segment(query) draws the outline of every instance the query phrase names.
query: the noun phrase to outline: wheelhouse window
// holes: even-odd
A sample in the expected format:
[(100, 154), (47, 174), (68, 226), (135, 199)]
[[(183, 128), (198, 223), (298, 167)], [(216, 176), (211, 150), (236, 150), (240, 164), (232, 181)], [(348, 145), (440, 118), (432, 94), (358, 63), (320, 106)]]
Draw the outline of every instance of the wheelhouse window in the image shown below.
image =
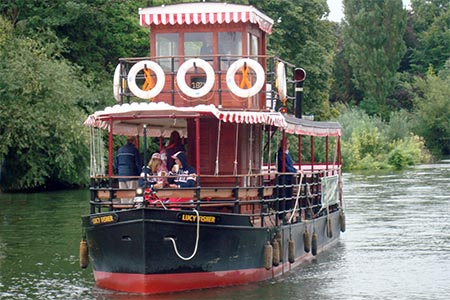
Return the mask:
[(213, 32), (194, 32), (192, 33), (184, 33), (184, 56), (191, 56), (195, 57), (213, 55)]
[(160, 65), (165, 71), (172, 71), (172, 62), (173, 64), (174, 70), (178, 69), (179, 64), (179, 60), (177, 56), (179, 55), (179, 50), (178, 43), (179, 35), (176, 33), (165, 33), (163, 34), (156, 34), (155, 37), (156, 54), (155, 56), (159, 57), (174, 56), (173, 63), (171, 57), (163, 58), (158, 58), (157, 61)]
[(218, 43), (219, 53), (221, 56), (221, 62), (222, 68), (226, 68), (233, 62), (237, 60), (237, 56), (242, 56), (242, 32), (218, 32)]
[(248, 53), (252, 56), (258, 56), (259, 52), (258, 50), (258, 46), (259, 42), (258, 37), (252, 34), (249, 34), (248, 39)]
[(218, 34), (218, 38), (219, 54), (224, 55), (242, 55), (242, 33), (240, 32), (219, 32)]

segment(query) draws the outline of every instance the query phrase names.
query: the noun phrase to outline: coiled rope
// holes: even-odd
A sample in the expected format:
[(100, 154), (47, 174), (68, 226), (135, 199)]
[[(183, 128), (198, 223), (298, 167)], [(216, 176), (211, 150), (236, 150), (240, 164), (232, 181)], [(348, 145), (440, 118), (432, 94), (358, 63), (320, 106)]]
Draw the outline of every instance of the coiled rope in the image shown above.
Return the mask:
[(182, 256), (178, 251), (175, 239), (171, 237), (166, 237), (165, 239), (172, 241), (172, 242), (174, 249), (175, 252), (179, 258), (186, 261), (192, 259), (196, 254), (198, 246), (199, 236), (199, 228), (200, 220), (198, 211), (195, 209), (193, 209), (196, 214), (197, 218), (196, 238), (196, 241), (194, 250), (191, 256), (187, 257), (187, 258)]

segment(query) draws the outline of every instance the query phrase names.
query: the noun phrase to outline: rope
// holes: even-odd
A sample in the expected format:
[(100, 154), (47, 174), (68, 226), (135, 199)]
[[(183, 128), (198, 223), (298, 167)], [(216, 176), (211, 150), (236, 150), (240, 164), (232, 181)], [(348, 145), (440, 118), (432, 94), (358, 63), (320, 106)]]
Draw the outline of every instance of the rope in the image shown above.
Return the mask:
[(218, 131), (217, 146), (216, 156), (215, 167), (215, 171), (214, 175), (216, 175), (216, 177), (219, 173), (219, 155), (220, 145), (221, 129), (221, 125), (222, 121), (220, 119), (219, 121)]
[(155, 85), (153, 79), (151, 75), (151, 71), (145, 66), (143, 70), (144, 72), (145, 81), (142, 87), (142, 90), (147, 91), (151, 90)]
[(238, 141), (239, 127), (239, 123), (237, 123), (236, 126), (236, 131), (235, 138), (236, 136), (235, 143), (235, 153), (234, 166), (233, 175), (237, 175), (237, 159), (238, 145)]
[(290, 224), (294, 216), (294, 214), (298, 208), (299, 199), (301, 188), (303, 178), (303, 174), (304, 175), (302, 171), (300, 171), (301, 173), (301, 175), (298, 187), (296, 199), (292, 214), (291, 215), (288, 221)]
[(310, 199), (312, 196), (310, 189), (310, 186), (307, 182), (306, 186), (306, 190), (308, 206), (310, 210), (311, 216), (313, 218), (317, 216), (314, 214), (310, 200)]
[(251, 83), (248, 76), (249, 76), (249, 69), (246, 63), (245, 62), (241, 69), (242, 71), (242, 79), (240, 84), (240, 88), (242, 89), (245, 87), (248, 89), (252, 88), (251, 87)]
[(174, 238), (170, 237), (164, 238), (171, 241), (174, 247), (175, 252), (179, 258), (186, 261), (192, 259), (196, 254), (198, 246), (199, 236), (199, 223), (200, 225), (199, 215), (198, 211), (195, 209), (193, 209), (196, 214), (197, 218), (196, 240), (195, 247), (193, 252), (192, 255), (186, 258), (179, 254), (176, 244), (176, 242)]
[(163, 202), (159, 199), (156, 200), (152, 203), (155, 203), (153, 204), (160, 203), (162, 207), (166, 210), (167, 210), (167, 208)]

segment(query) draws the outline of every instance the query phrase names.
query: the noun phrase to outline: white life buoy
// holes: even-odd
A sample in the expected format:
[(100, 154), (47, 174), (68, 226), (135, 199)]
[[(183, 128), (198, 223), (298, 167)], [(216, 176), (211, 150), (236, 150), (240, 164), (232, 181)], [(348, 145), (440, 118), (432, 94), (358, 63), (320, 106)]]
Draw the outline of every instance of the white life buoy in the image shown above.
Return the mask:
[[(207, 94), (212, 88), (214, 84), (215, 79), (214, 70), (210, 64), (204, 60), (197, 58), (193, 58), (195, 59), (190, 59), (184, 62), (179, 68), (177, 75), (177, 83), (180, 90), (185, 94), (190, 97), (196, 98), (201, 97)], [(185, 76), (188, 70), (194, 67), (194, 66), (202, 69), (206, 74), (206, 82), (202, 87), (198, 89), (194, 89), (187, 85)]]
[[(152, 61), (148, 60), (143, 60), (145, 61), (140, 61), (134, 65), (130, 70), (128, 74), (127, 80), (128, 82), (128, 86), (131, 92), (136, 96), (143, 99), (148, 99), (156, 97), (160, 93), (164, 87), (165, 81), (165, 75), (163, 69), (156, 63)], [(139, 72), (147, 67), (156, 74), (157, 81), (155, 85), (151, 90), (145, 91), (138, 87), (136, 83), (136, 76)]]
[[(226, 82), (228, 86), (232, 93), (239, 97), (246, 98), (250, 97), (256, 94), (261, 90), (264, 85), (265, 79), (264, 70), (260, 64), (256, 61), (252, 59), (247, 58), (243, 59), (239, 59), (231, 65), (227, 71), (226, 78)], [(254, 85), (250, 88), (246, 89), (241, 88), (236, 84), (235, 77), (236, 72), (242, 68), (245, 64), (252, 69), (253, 69), (256, 74), (256, 81)]]
[(120, 102), (120, 93), (121, 89), (120, 78), (120, 72), (121, 66), (122, 65), (118, 64), (115, 69), (113, 80), (113, 93), (114, 97), (117, 102)]
[(277, 87), (279, 98), (280, 101), (285, 102), (287, 97), (287, 86), (286, 79), (285, 66), (283, 62), (278, 62), (276, 76), (277, 74)]

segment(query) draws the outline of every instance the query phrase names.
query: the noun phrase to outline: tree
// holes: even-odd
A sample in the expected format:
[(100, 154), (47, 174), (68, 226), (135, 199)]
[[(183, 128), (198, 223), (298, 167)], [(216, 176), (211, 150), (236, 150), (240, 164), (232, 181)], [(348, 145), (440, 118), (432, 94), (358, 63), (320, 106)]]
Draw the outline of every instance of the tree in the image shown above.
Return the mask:
[(413, 0), (411, 4), (413, 12), (412, 16), (412, 20), (417, 39), (417, 46), (413, 48), (411, 61), (413, 70), (420, 73), (425, 74), (431, 64), (435, 70), (439, 71), (443, 68), (446, 61), (450, 56), (450, 2), (447, 0)]
[[(312, 114), (318, 119), (328, 119), (332, 113), (328, 101), (331, 84), (330, 78), (332, 73), (335, 38), (332, 31), (333, 24), (323, 18), (330, 12), (325, 0), (308, 0), (278, 1), (274, 0), (268, 1), (254, 1), (247, 1), (275, 20), (272, 34), (268, 36), (268, 52), (277, 56), (305, 69), (307, 75), (304, 85), (304, 94), (303, 113)], [(293, 103), (288, 103), (292, 108)]]
[(384, 117), (388, 117), (389, 109), (386, 99), (392, 91), (395, 83), (395, 75), (405, 51), (403, 38), (406, 22), (406, 14), (402, 7), (402, 0), (369, 1), (351, 0), (344, 0), (345, 21), (343, 30), (344, 34), (344, 40), (345, 54), (353, 71), (353, 81), (358, 89), (364, 93), (364, 99), (361, 104), (362, 108), (371, 115), (377, 114)]
[(446, 155), (450, 155), (450, 75), (450, 59), (447, 61), (446, 68), (441, 71), (438, 76), (430, 71), (424, 79), (417, 77), (414, 86), (416, 87), (415, 96), (415, 103), (414, 118), (415, 132), (425, 138), (426, 144), (432, 153), (437, 156)]
[(141, 57), (149, 55), (148, 30), (139, 26), (138, 17), (138, 8), (147, 5), (149, 1), (113, 1), (105, 0), (83, 1), (50, 0), (36, 1), (15, 1), (9, 0), (0, 5), (0, 12), (12, 22), (17, 32), (21, 32), (26, 36), (45, 36), (47, 32), (53, 32), (55, 38), (46, 41), (52, 44), (60, 43), (61, 52), (65, 58), (82, 67), (83, 74), (93, 74), (96, 83), (101, 82), (113, 72), (119, 57)]
[(1, 184), (2, 190), (9, 191), (32, 189), (51, 186), (64, 187), (87, 183), (89, 148), (88, 130), (82, 125), (86, 115), (78, 106), (83, 99), (92, 99), (91, 92), (76, 76), (76, 68), (58, 56), (54, 57), (48, 55), (48, 51), (53, 45), (44, 45), (39, 40), (15, 36), (10, 24), (0, 17), (0, 32), (6, 32), (0, 39), (0, 89), (1, 93), (0, 106), (0, 144)]

